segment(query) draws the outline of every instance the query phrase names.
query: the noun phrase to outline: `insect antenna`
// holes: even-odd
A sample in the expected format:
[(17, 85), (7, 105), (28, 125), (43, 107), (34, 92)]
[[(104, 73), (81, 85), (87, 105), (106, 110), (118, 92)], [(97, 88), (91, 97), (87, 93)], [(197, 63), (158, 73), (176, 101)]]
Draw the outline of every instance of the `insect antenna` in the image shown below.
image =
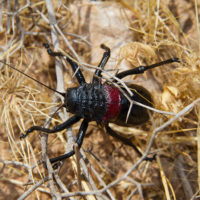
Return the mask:
[(63, 96), (64, 97), (65, 97), (65, 93), (60, 92), (52, 88), (37, 80), (25, 73), (11, 65), (1, 60), (0, 59), (0, 63), (2, 63), (6, 65), (11, 68), (27, 77), (41, 85), (59, 94)]

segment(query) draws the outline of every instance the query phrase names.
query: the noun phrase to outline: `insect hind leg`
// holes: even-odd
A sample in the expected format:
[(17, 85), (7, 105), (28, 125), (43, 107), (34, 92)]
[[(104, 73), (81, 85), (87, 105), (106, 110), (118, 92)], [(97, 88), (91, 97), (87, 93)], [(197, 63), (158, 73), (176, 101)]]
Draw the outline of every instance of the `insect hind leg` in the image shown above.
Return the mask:
[(169, 64), (175, 62), (181, 63), (180, 62), (178, 58), (172, 58), (167, 60), (161, 61), (161, 62), (146, 66), (140, 66), (133, 69), (128, 70), (121, 72), (116, 75), (117, 78), (121, 79), (129, 75), (137, 74), (141, 74), (150, 69), (161, 66), (167, 64)]
[[(128, 145), (134, 148), (134, 149), (137, 153), (139, 156), (143, 156), (142, 154), (138, 149), (131, 141), (131, 140), (126, 138), (119, 135), (113, 130), (108, 126), (110, 125), (105, 125), (106, 130), (108, 134), (124, 143), (126, 145)], [(154, 159), (155, 161), (156, 154), (155, 154), (151, 157), (145, 157), (144, 160), (152, 162)]]

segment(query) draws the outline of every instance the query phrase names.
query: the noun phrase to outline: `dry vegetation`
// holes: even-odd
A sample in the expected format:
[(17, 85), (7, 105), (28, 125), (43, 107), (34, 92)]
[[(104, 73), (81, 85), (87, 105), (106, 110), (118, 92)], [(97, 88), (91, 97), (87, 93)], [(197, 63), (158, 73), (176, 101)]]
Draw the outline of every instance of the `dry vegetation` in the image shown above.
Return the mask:
[[(103, 53), (99, 44), (103, 43), (110, 47), (112, 54), (103, 74), (103, 81), (110, 78), (109, 75), (114, 75), (117, 71), (133, 68), (137, 66), (150, 64), (173, 57), (178, 57), (182, 62), (163, 66), (149, 71), (143, 75), (131, 76), (124, 79), (125, 83), (133, 82), (144, 86), (151, 92), (154, 99), (154, 107), (159, 110), (174, 113), (175, 115), (161, 114), (155, 111), (149, 122), (139, 127), (119, 127), (112, 123), (112, 128), (129, 138), (145, 153), (157, 153), (156, 161), (150, 162), (142, 161), (132, 148), (126, 146), (107, 135), (104, 130), (93, 122), (89, 126), (81, 151), (82, 158), (77, 161), (75, 156), (66, 160), (60, 168), (54, 171), (48, 159), (62, 154), (72, 148), (72, 136), (77, 133), (80, 123), (75, 124), (72, 128), (66, 131), (48, 136), (38, 132), (31, 133), (24, 141), (19, 139), (20, 134), (33, 125), (38, 125), (52, 127), (65, 120), (70, 116), (65, 110), (61, 110), (51, 119), (52, 115), (61, 103), (59, 96), (1, 63), (0, 68), (0, 130), (1, 138), (0, 167), (1, 171), (0, 182), (0, 199), (79, 199), (168, 199), (198, 199), (200, 188), (200, 136), (199, 125), (200, 113), (199, 109), (200, 79), (200, 25), (199, 20), (200, 14), (200, 3), (196, 0), (175, 0), (95, 1), (83, 0), (75, 1), (55, 1), (51, 0), (41, 1), (23, 1), (1, 1), (0, 3), (0, 60), (9, 63), (40, 81), (60, 91), (78, 84), (68, 64), (63, 60), (57, 60), (50, 58), (42, 44), (47, 41), (56, 51), (70, 52), (79, 63), (88, 82), (92, 80), (92, 75)], [(37, 162), (43, 159), (47, 162), (46, 166)]]

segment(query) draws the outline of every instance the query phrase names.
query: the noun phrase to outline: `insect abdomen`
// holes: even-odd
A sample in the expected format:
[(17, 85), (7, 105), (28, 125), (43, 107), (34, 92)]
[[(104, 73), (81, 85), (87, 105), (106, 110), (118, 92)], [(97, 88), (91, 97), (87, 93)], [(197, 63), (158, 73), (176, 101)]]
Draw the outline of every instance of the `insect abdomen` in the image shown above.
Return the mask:
[[(150, 112), (147, 111), (149, 110), (145, 108), (137, 105), (135, 104), (132, 105), (131, 111), (128, 118), (128, 119), (127, 123), (126, 120), (130, 105), (130, 103), (124, 95), (122, 93), (121, 109), (119, 114), (117, 118), (114, 123), (123, 126), (132, 126), (141, 124), (149, 120), (149, 116)], [(132, 84), (127, 86), (131, 89), (131, 90), (133, 94), (131, 98), (135, 101), (148, 106), (152, 107), (153, 105), (153, 101), (150, 93), (143, 87), (138, 85)], [(124, 92), (126, 92), (125, 89)]]
[(107, 123), (105, 122), (113, 121), (117, 118), (119, 114), (121, 109), (122, 97), (121, 93), (118, 88), (114, 87), (114, 86), (107, 83), (104, 83), (103, 86), (105, 94), (106, 104), (106, 110), (104, 115), (102, 119), (102, 122)]

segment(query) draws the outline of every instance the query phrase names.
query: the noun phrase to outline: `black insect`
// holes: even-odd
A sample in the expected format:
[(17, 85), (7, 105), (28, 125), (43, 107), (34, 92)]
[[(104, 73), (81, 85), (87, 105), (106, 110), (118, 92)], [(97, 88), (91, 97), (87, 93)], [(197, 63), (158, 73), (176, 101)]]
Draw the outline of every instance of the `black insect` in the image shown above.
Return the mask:
[[(103, 69), (107, 62), (110, 56), (110, 49), (104, 45), (100, 45), (105, 51), (96, 71), (95, 72), (92, 83), (86, 83), (84, 77), (77, 64), (69, 57), (64, 56), (61, 52), (53, 52), (50, 48), (48, 44), (44, 44), (50, 56), (55, 56), (64, 57), (71, 66), (75, 74), (80, 86), (67, 89), (66, 93), (62, 93), (42, 84), (52, 90), (58, 93), (64, 97), (64, 103), (62, 106), (66, 108), (71, 113), (75, 115), (63, 123), (56, 126), (51, 129), (40, 127), (42, 126), (33, 126), (26, 131), (25, 134), (21, 134), (20, 138), (25, 138), (27, 135), (36, 130), (48, 133), (55, 133), (68, 128), (83, 118), (83, 120), (79, 130), (76, 142), (79, 148), (81, 147), (89, 121), (95, 121), (99, 124), (104, 125), (108, 134), (120, 140), (125, 144), (134, 148), (139, 155), (142, 154), (130, 140), (115, 133), (109, 126), (110, 122), (123, 126), (132, 126), (141, 124), (149, 120), (149, 114), (147, 109), (133, 103), (127, 122), (126, 121), (127, 114), (130, 106), (130, 103), (124, 95), (125, 93), (130, 98), (135, 101), (148, 106), (152, 106), (152, 99), (150, 94), (144, 87), (134, 84), (128, 85), (132, 92), (131, 96), (122, 86), (121, 88), (124, 94), (116, 87), (112, 84), (108, 82), (102, 83), (101, 80), (101, 69)], [(142, 66), (116, 74), (117, 78), (121, 79), (129, 75), (137, 74), (141, 74), (145, 71), (168, 63), (179, 62), (178, 58), (173, 58), (148, 66)], [(52, 163), (68, 158), (76, 152), (72, 150), (70, 152), (55, 158), (50, 159), (51, 164)], [(26, 76), (31, 77), (25, 74)]]

